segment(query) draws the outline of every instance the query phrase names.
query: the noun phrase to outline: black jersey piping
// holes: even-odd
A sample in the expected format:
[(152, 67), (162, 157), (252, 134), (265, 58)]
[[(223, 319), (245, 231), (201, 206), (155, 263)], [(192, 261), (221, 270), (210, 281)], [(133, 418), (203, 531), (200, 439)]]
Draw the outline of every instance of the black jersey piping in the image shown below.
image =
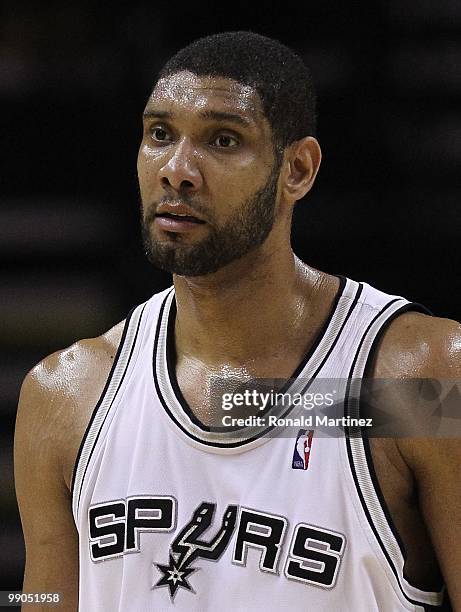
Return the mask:
[[(81, 455), (87, 438), (95, 418), (104, 399), (117, 366), (125, 341), (126, 337), (133, 314), (137, 307), (133, 307), (130, 311), (127, 316), (119, 345), (110, 371), (103, 390), (93, 412), (82, 439), (74, 466), (73, 472), (70, 498), (73, 502), (75, 479), (77, 470)], [(142, 317), (146, 304), (144, 304), (137, 326), (130, 353), (122, 376), (109, 408), (103, 421), (98, 431), (87, 460), (84, 471), (82, 475), (76, 508), (77, 513), (80, 505), (80, 497), (88, 466), (100, 435), (102, 428), (125, 377), (133, 352), (136, 342)]]
[[(350, 444), (351, 428), (345, 427), (345, 436), (349, 465), (360, 501), (368, 522), (385, 557), (396, 578), (402, 593), (407, 600), (414, 605), (418, 605), (428, 610), (440, 610), (440, 606), (433, 606), (411, 598), (406, 593), (400, 580), (399, 573), (392, 560), (374, 524), (359, 484)], [(380, 488), (375, 488), (378, 483), (374, 469), (370, 470), (369, 458), (371, 458), (371, 453), (367, 454), (365, 448), (365, 454), (367, 461), (367, 465), (374, 488), (390, 529), (395, 537), (404, 560), (406, 556), (402, 541), (393, 523), (381, 492)], [(366, 328), (358, 347), (351, 367), (345, 395), (345, 414), (347, 417), (348, 411), (350, 385), (357, 360), (369, 331), (375, 322), (390, 307), (400, 299), (396, 298), (389, 302), (379, 311)], [(423, 305), (416, 303), (407, 303), (393, 313), (385, 322), (376, 335), (380, 338), (389, 324), (398, 316), (408, 311), (418, 311), (431, 314)], [(368, 365), (372, 353), (377, 343), (376, 337), (372, 343), (366, 362), (365, 370)], [(403, 576), (409, 583), (413, 587), (422, 591), (426, 590), (418, 587), (414, 584), (403, 574)], [(361, 431), (358, 435), (364, 440)], [(358, 437), (355, 429), (353, 436)], [(430, 595), (433, 591), (426, 591)]]
[(453, 609), (449, 600), (446, 588), (443, 593), (443, 597), (442, 602), (440, 606), (434, 606), (427, 604), (418, 604), (422, 606), (425, 612), (453, 612)]
[[(373, 486), (387, 522), (398, 544), (405, 562), (407, 559), (407, 552), (400, 535), (396, 528), (383, 494), (376, 473), (373, 461), (367, 432), (365, 431), (362, 436), (367, 465)], [(421, 585), (409, 578), (405, 571), (405, 565), (403, 571), (403, 576), (411, 586), (425, 592), (440, 592), (444, 586), (443, 579), (436, 587), (427, 587), (427, 585)]]
[[(210, 428), (202, 423), (195, 415), (186, 401), (181, 391), (177, 380), (175, 368), (176, 359), (176, 355), (174, 339), (174, 328), (177, 309), (175, 300), (173, 300), (168, 315), (166, 345), (166, 352), (168, 376), (174, 393), (184, 412), (193, 423), (204, 432), (210, 432)], [(285, 392), (289, 386), (289, 380), (297, 377), (314, 353), (324, 336), (333, 317), (336, 312), (339, 301), (344, 291), (347, 280), (344, 276), (338, 276), (340, 282), (333, 302), (326, 320), (319, 331), (313, 343), (300, 362), (293, 373), (284, 385), (278, 391), (281, 393)], [(240, 427), (225, 427), (226, 432), (235, 432), (242, 431)], [(216, 427), (214, 431), (218, 431)]]
[[(155, 387), (159, 398), (164, 409), (170, 418), (179, 428), (183, 433), (191, 439), (201, 444), (218, 448), (237, 448), (251, 443), (259, 439), (273, 430), (275, 426), (268, 427), (253, 437), (235, 442), (221, 443), (223, 442), (210, 442), (197, 437), (189, 432), (175, 417), (161, 391), (156, 370), (156, 365), (158, 349), (158, 342), (163, 315), (164, 310), (168, 296), (166, 296), (162, 304), (158, 320), (153, 353), (153, 375)], [(354, 297), (344, 320), (321, 363), (316, 370), (311, 376), (309, 382), (300, 393), (305, 393), (329, 357), (335, 346), (340, 338), (345, 326), (357, 304), (360, 296), (363, 290), (363, 283), (358, 283)], [(319, 343), (322, 338), (331, 320), (336, 312), (337, 306), (342, 295), (347, 278), (340, 277), (341, 283), (337, 293), (337, 299), (328, 319), (327, 323), (322, 330), (322, 336), (319, 335)], [(282, 418), (286, 417), (292, 409), (291, 405), (281, 417)], [(309, 360), (313, 352), (309, 351)]]
[[(166, 348), (168, 375), (175, 395), (182, 408), (192, 422), (204, 432), (210, 432), (210, 428), (202, 423), (194, 414), (185, 400), (178, 384), (175, 369), (175, 359), (176, 361), (174, 338), (174, 328), (176, 312), (176, 303), (173, 299), (168, 317), (167, 345)], [(297, 377), (313, 354), (321, 341), (335, 313), (346, 283), (346, 277), (339, 277), (340, 281), (335, 297), (334, 301), (330, 309), (328, 317), (316, 337), (313, 344), (304, 356), (289, 379)], [(226, 431), (230, 432), (232, 431), (239, 432), (241, 428), (226, 427)], [(280, 390), (282, 394), (289, 385), (288, 381)]]
[(119, 359), (124, 342), (126, 337), (130, 319), (135, 309), (135, 307), (131, 309), (126, 318), (122, 333), (121, 339), (118, 346), (117, 351), (104, 387), (102, 392), (94, 408), (90, 419), (85, 430), (82, 440), (81, 440), (72, 475), (71, 496), (73, 497), (76, 473), (81, 454), (87, 437), (93, 423), (95, 417), (109, 386), (111, 380)]
[[(407, 551), (395, 525), (381, 489), (375, 468), (370, 447), (368, 435), (368, 431), (365, 428), (362, 437), (368, 470), (378, 499), (385, 516), (388, 524), (400, 548), (404, 560), (407, 560)], [(371, 345), (364, 367), (364, 377), (366, 378), (370, 372), (371, 367), (377, 347), (385, 332), (394, 319), (405, 312), (412, 311), (425, 313), (432, 316), (432, 312), (424, 306), (418, 303), (409, 303), (397, 311), (387, 319), (378, 331)], [(403, 573), (403, 577), (414, 587), (422, 591), (431, 592), (440, 592), (444, 586), (443, 580), (435, 587), (429, 587), (418, 584), (407, 576), (404, 568)]]

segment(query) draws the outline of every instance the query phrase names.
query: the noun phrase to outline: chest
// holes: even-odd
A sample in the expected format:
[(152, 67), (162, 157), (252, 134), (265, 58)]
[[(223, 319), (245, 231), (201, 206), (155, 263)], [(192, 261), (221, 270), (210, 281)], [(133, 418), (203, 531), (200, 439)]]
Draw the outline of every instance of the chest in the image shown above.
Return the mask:
[[(197, 419), (205, 425), (212, 425), (217, 423), (230, 409), (234, 418), (244, 418), (252, 415), (256, 417), (265, 406), (264, 401), (259, 398), (278, 391), (287, 385), (300, 360), (299, 354), (289, 355), (273, 354), (242, 367), (221, 366), (217, 367), (208, 366), (192, 358), (186, 357), (179, 359), (175, 371), (176, 377), (177, 391)], [(234, 398), (235, 396), (242, 397), (241, 401), (235, 402), (224, 398)]]

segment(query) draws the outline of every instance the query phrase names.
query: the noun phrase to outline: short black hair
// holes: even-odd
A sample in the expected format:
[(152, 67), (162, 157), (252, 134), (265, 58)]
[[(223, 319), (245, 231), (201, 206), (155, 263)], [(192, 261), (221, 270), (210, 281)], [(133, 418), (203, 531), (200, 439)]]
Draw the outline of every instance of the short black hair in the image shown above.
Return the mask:
[(309, 70), (300, 57), (293, 51), (278, 41), (250, 31), (236, 31), (219, 33), (198, 39), (179, 51), (163, 66), (157, 80), (182, 71), (188, 71), (198, 76), (217, 76), (232, 79), (242, 84), (253, 87), (260, 97), (265, 115), (272, 128), (274, 143), (278, 149), (283, 149), (289, 144), (306, 136), (316, 136), (316, 97), (311, 75)]

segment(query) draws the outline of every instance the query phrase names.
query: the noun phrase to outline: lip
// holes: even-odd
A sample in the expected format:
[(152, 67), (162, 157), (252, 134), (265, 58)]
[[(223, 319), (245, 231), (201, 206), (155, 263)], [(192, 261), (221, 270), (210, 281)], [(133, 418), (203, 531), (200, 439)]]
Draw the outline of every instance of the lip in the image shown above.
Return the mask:
[(156, 214), (156, 219), (160, 215), (166, 214), (187, 216), (192, 217), (198, 221), (204, 223), (205, 221), (190, 207), (185, 204), (181, 203), (176, 204), (169, 202), (164, 202), (157, 207)]
[(155, 216), (155, 223), (161, 230), (179, 233), (192, 231), (201, 225), (205, 225), (205, 220), (201, 219), (193, 209), (187, 205), (182, 203), (164, 202), (158, 206)]
[(180, 233), (183, 232), (188, 232), (203, 226), (203, 223), (199, 223), (185, 219), (183, 221), (180, 217), (176, 218), (156, 216), (154, 223), (161, 229), (165, 231)]

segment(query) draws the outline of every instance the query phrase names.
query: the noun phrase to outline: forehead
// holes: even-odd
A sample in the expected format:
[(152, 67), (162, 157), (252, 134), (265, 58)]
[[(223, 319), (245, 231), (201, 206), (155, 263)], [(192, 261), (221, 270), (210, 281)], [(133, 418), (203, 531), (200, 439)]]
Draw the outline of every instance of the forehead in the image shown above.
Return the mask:
[(265, 119), (260, 98), (256, 90), (252, 87), (227, 78), (206, 76), (198, 76), (185, 70), (163, 78), (158, 81), (146, 105), (146, 111), (152, 108), (162, 108), (162, 110), (183, 109), (189, 112), (202, 112), (206, 110), (216, 110), (226, 112), (236, 112), (256, 122), (264, 121)]

